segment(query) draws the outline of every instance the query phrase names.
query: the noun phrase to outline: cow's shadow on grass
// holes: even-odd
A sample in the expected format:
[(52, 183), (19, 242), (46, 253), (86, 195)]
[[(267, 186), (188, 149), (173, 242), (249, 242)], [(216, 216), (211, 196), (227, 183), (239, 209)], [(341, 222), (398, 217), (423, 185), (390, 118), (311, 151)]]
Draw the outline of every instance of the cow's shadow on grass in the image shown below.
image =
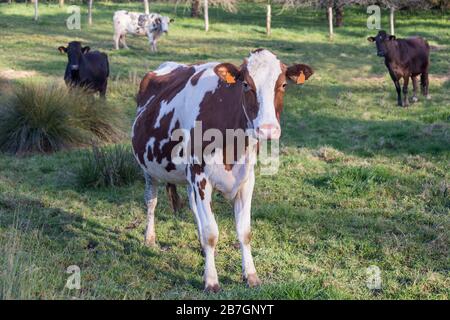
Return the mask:
[[(169, 279), (175, 285), (190, 285), (194, 288), (201, 290), (203, 285), (200, 276), (203, 268), (197, 269), (192, 265), (178, 260), (175, 253), (171, 249), (172, 243), (160, 242), (156, 248), (148, 248), (143, 245), (143, 237), (138, 237), (130, 230), (136, 226), (112, 227), (99, 222), (81, 212), (70, 212), (37, 199), (17, 193), (13, 195), (3, 194), (0, 198), (0, 227), (8, 229), (18, 228), (17, 232), (23, 232), (24, 236), (31, 230), (36, 230), (46, 240), (42, 242), (47, 247), (58, 252), (67, 252), (67, 265), (94, 265), (99, 272), (107, 272), (113, 263), (123, 265), (132, 264), (143, 267), (138, 273), (141, 279), (154, 278)], [(91, 283), (84, 281), (86, 287), (95, 287), (98, 280), (93, 279)], [(224, 276), (223, 282), (228, 283), (232, 281)], [(192, 247), (196, 254), (200, 255), (200, 250)], [(165, 263), (169, 263), (170, 267), (163, 267)], [(155, 261), (166, 261), (163, 263), (155, 263)], [(143, 211), (141, 216), (145, 216)]]

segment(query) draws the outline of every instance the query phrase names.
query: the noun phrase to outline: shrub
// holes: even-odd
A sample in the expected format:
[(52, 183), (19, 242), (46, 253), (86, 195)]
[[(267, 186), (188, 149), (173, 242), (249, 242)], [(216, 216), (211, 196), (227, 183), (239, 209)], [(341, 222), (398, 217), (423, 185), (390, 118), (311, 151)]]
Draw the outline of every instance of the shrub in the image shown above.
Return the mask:
[(121, 186), (131, 184), (142, 177), (142, 171), (138, 165), (132, 153), (131, 148), (120, 145), (99, 148), (94, 145), (91, 151), (82, 153), (82, 159), (76, 170), (75, 174), (78, 186), (85, 188), (95, 188), (111, 186)]
[(17, 87), (6, 101), (5, 105), (0, 106), (0, 150), (16, 154), (35, 152), (50, 152), (81, 145), (86, 145), (93, 141), (100, 142), (104, 141), (109, 142), (118, 140), (122, 134), (119, 121), (121, 117), (118, 111), (103, 100), (98, 100), (81, 89), (68, 90), (65, 86), (56, 83), (48, 85), (32, 83), (27, 83)]

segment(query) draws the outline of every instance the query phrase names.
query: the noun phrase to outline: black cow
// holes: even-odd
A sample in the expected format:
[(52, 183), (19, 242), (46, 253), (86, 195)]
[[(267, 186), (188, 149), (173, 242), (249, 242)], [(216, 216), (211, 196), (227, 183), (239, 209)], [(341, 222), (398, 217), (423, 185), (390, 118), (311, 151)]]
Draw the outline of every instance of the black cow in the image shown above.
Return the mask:
[(86, 46), (82, 47), (80, 42), (76, 41), (71, 41), (67, 47), (62, 46), (57, 49), (62, 53), (67, 53), (68, 57), (68, 62), (65, 73), (64, 78), (65, 81), (68, 86), (78, 86), (87, 88), (95, 92), (99, 92), (101, 97), (105, 97), (107, 86), (107, 79), (109, 75), (109, 67), (108, 56), (104, 53), (97, 51), (90, 52), (90, 47)]
[[(430, 50), (427, 41), (419, 37), (404, 39), (397, 39), (392, 35), (388, 35), (385, 31), (381, 30), (376, 37), (368, 37), (367, 40), (376, 43), (377, 51), (377, 55), (385, 58), (385, 63), (396, 88), (398, 99), (398, 105), (407, 107), (410, 104), (407, 97), (409, 78), (411, 78), (413, 83), (413, 93), (412, 102), (418, 101), (417, 94), (417, 76), (421, 74), (421, 93), (429, 100), (428, 90), (429, 84), (428, 70), (430, 65), (429, 58), (429, 54)], [(400, 83), (399, 80), (403, 77), (403, 104), (402, 104)]]

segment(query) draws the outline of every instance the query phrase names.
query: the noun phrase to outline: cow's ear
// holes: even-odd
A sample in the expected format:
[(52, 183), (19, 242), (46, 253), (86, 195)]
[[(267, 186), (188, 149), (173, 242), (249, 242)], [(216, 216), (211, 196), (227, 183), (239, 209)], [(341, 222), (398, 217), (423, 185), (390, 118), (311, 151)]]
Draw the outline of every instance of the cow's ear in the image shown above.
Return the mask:
[(287, 68), (286, 73), (286, 77), (297, 84), (302, 84), (314, 73), (313, 69), (309, 66), (304, 64), (296, 64)]
[(88, 46), (86, 46), (82, 48), (82, 53), (84, 54), (89, 52), (90, 51), (90, 47)]
[(374, 42), (375, 40), (375, 38), (371, 36), (366, 39), (370, 42)]
[(240, 79), (241, 72), (239, 68), (234, 65), (230, 63), (224, 63), (217, 65), (214, 69), (215, 73), (224, 81), (229, 84), (232, 84), (236, 82), (236, 80)]
[(67, 48), (63, 46), (59, 46), (61, 47), (58, 47), (58, 49), (60, 52), (61, 53), (67, 53)]
[(395, 40), (396, 39), (395, 35), (390, 35), (389, 38), (389, 40)]

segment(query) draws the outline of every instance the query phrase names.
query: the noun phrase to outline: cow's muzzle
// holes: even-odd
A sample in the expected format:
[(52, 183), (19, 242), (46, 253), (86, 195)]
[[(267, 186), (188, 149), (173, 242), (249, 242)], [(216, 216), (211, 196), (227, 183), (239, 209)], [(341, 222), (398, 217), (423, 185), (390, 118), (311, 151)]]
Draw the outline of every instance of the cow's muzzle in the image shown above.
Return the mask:
[(385, 55), (385, 53), (383, 52), (377, 52), (377, 56), (382, 57), (386, 56)]

